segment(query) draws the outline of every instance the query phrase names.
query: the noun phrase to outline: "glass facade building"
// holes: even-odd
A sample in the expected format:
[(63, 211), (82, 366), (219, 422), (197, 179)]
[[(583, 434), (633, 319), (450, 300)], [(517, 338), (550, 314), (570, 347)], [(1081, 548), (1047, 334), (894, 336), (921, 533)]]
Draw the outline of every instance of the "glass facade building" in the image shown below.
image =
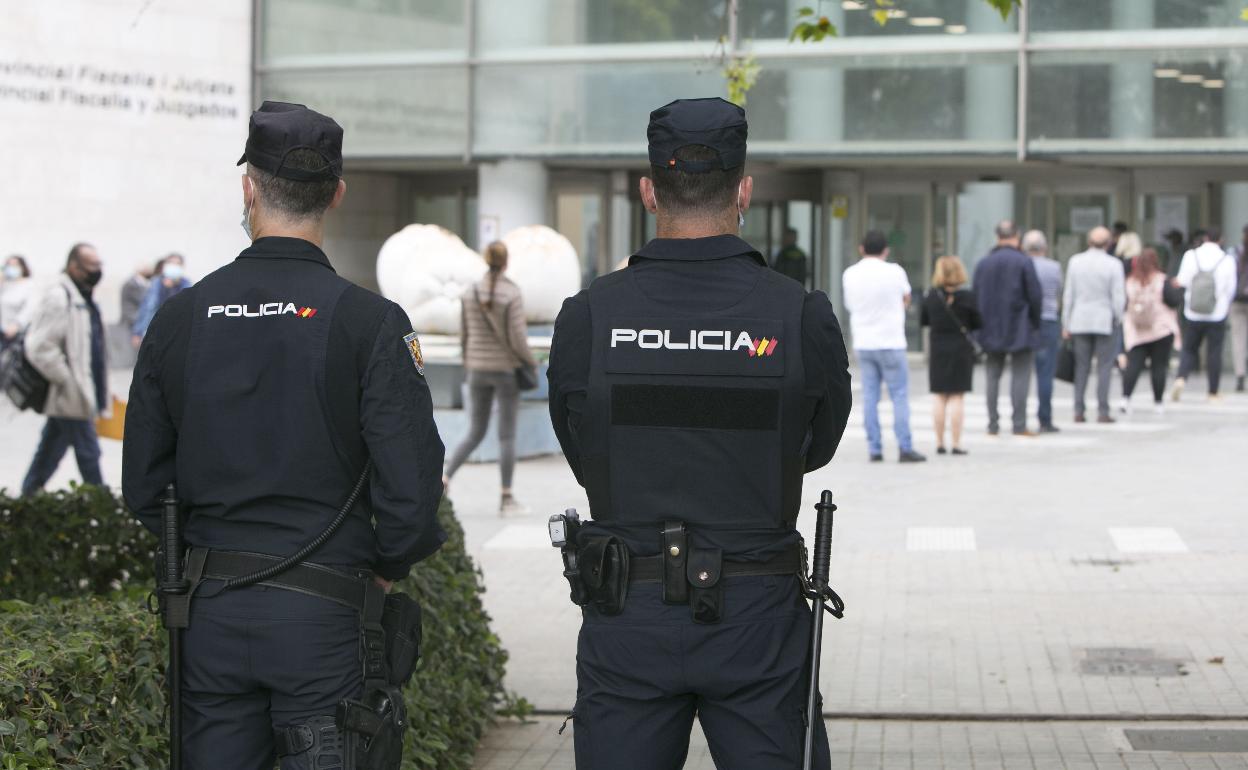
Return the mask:
[[(1248, 221), (1248, 23), (1240, 20), (1244, 0), (1029, 0), (1005, 21), (982, 0), (903, 0), (882, 27), (871, 17), (871, 0), (311, 0), (256, 0), (256, 89), (262, 97), (304, 102), (334, 116), (345, 126), (349, 185), (360, 192), (335, 233), (366, 281), (379, 240), (410, 221), (444, 224), (476, 247), (482, 234), (542, 220), (569, 236), (581, 254), (586, 279), (610, 269), (650, 235), (653, 225), (637, 200), (636, 178), (645, 172), (645, 126), (649, 110), (678, 97), (725, 95), (724, 62), (750, 56), (762, 67), (748, 98), (751, 173), (756, 177), (756, 200), (747, 217), (746, 236), (762, 250), (774, 253), (784, 227), (794, 227), (812, 259), (812, 285), (833, 291), (864, 230), (883, 229), (916, 288), (925, 286), (935, 256), (958, 252), (970, 265), (989, 248), (994, 221), (1007, 216), (1047, 233), (1056, 257), (1068, 258), (1093, 222), (1125, 222), (1151, 242), (1171, 227), (1185, 231), (1215, 223), (1235, 232)], [(835, 39), (804, 43), (787, 40), (801, 6), (816, 6), (840, 31)]]

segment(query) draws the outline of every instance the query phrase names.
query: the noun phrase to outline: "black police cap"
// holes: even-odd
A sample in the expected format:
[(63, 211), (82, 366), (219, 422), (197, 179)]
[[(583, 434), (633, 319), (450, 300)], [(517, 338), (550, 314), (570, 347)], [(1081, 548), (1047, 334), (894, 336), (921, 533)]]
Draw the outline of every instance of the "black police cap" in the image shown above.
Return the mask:
[[(650, 163), (655, 166), (671, 168), (692, 173), (702, 173), (717, 169), (727, 170), (744, 165), (748, 127), (744, 109), (721, 98), (701, 98), (674, 101), (652, 112), (647, 130)], [(676, 150), (690, 145), (703, 145), (712, 149), (718, 154), (719, 162), (679, 160), (675, 158)]]
[[(300, 104), (272, 101), (266, 101), (251, 115), (245, 151), (237, 165), (248, 162), (257, 168), (283, 178), (299, 181), (321, 181), (339, 179), (342, 174), (342, 149), (343, 129), (332, 119)], [(285, 162), (289, 153), (299, 149), (313, 150), (324, 159), (324, 167), (310, 170), (286, 167)]]

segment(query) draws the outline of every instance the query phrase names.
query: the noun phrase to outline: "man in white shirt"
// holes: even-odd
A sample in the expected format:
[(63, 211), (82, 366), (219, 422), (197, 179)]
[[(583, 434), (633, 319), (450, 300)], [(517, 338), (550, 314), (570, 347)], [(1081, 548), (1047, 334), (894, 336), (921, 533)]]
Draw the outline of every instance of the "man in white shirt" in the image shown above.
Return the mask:
[(1196, 366), (1200, 347), (1207, 341), (1206, 358), (1209, 400), (1220, 400), (1219, 389), (1227, 318), (1237, 285), (1237, 267), (1235, 258), (1221, 247), (1221, 234), (1218, 228), (1211, 227), (1207, 230), (1205, 243), (1184, 254), (1176, 280), (1178, 284), (1186, 289), (1185, 317), (1188, 322), (1184, 335), (1179, 370), (1172, 392), (1173, 401), (1179, 400), (1188, 375)]
[(878, 412), (882, 383), (886, 385), (894, 408), (894, 431), (899, 447), (899, 461), (903, 463), (923, 462), (927, 458), (913, 449), (909, 423), (907, 347), (905, 333), (905, 312), (911, 300), (911, 288), (904, 269), (887, 261), (888, 251), (886, 236), (877, 231), (868, 231), (860, 246), (861, 261), (844, 271), (842, 284), (846, 308), (850, 315), (853, 344), (862, 377), (865, 420), (870, 459), (874, 463), (883, 460), (882, 440)]

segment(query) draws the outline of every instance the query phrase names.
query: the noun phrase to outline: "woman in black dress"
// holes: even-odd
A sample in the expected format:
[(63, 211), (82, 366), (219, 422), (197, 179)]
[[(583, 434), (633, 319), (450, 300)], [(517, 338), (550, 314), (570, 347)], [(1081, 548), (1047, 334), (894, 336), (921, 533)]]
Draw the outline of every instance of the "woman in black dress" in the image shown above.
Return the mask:
[(952, 455), (968, 454), (960, 445), (964, 419), (964, 393), (971, 391), (975, 348), (968, 335), (981, 327), (982, 323), (973, 292), (962, 288), (967, 282), (967, 273), (958, 256), (942, 256), (936, 262), (931, 288), (924, 298), (921, 308), (921, 325), (930, 327), (929, 360), (929, 386), (934, 399), (933, 412), (938, 454), (945, 454), (945, 425), (948, 412), (952, 438)]

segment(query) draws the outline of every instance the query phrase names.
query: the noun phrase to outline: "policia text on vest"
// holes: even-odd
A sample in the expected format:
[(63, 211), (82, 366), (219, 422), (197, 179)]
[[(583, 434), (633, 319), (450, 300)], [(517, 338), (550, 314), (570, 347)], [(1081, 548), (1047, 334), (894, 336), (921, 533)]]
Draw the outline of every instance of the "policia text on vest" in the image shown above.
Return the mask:
[(123, 452), (123, 491), (128, 504), (147, 528), (160, 532), (164, 491), (177, 482), (177, 536), (167, 550), (185, 575), (165, 581), (162, 597), (171, 634), (180, 639), (179, 720), (174, 759), (187, 769), (271, 770), (277, 760), (283, 770), (396, 770), (408, 721), (400, 691), (415, 665), (420, 643), (419, 606), (388, 588), (441, 546), (446, 537), (436, 521), (444, 449), (435, 427), (418, 341), (402, 308), (339, 277), (321, 247), (325, 215), (343, 200), (341, 128), (331, 119), (299, 105), (267, 102), (251, 117), (242, 182), (243, 226), (253, 242), (235, 261), (170, 299), (156, 314), (140, 350), (131, 388)]
[(555, 326), (549, 369), (551, 418), (565, 457), (589, 498), (592, 522), (568, 513), (550, 520), (552, 542), (562, 543), (563, 570), (583, 617), (576, 663), (578, 687), (573, 722), (577, 767), (595, 770), (676, 770), (684, 765), (692, 720), (697, 715), (720, 770), (791, 770), (802, 766), (810, 744), (810, 767), (827, 770), (830, 760), (822, 719), (808, 720), (807, 708), (819, 698), (809, 685), (812, 619), (806, 596), (841, 607), (831, 592), (813, 591), (804, 576), (802, 540), (796, 529), (804, 474), (829, 463), (840, 441), (850, 410), (848, 363), (841, 331), (827, 297), (767, 268), (764, 257), (738, 236), (741, 212), (748, 207), (753, 181), (743, 173), (747, 128), (743, 110), (718, 98), (677, 101), (653, 112), (648, 130), (651, 175), (641, 181), (641, 201), (657, 219), (657, 236), (631, 257), (628, 268), (603, 277), (565, 302)]

